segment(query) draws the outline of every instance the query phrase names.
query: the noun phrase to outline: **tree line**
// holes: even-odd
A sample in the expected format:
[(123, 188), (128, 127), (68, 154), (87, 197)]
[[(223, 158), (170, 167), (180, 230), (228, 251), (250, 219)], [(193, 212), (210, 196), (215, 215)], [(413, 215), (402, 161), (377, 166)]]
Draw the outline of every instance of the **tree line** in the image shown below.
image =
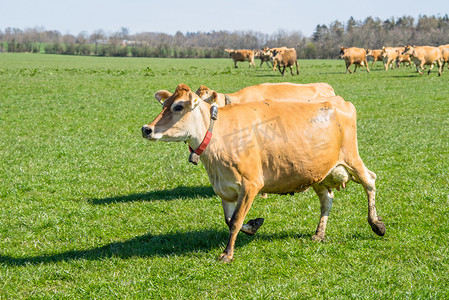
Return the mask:
[(118, 31), (108, 35), (102, 30), (94, 31), (91, 35), (84, 31), (77, 35), (67, 34), (63, 35), (58, 31), (36, 27), (31, 29), (8, 28), (0, 29), (0, 52), (24, 52), (75, 55), (120, 56), (181, 58), (216, 58), (229, 57), (224, 48), (243, 49), (260, 49), (264, 47), (275, 47), (284, 46), (296, 49), (299, 58), (312, 59), (331, 59), (338, 58), (340, 46), (377, 49), (383, 46), (423, 45), (436, 46), (449, 43), (449, 18), (447, 14), (443, 16), (420, 16), (416, 19), (409, 16), (384, 20), (369, 17), (364, 20), (356, 20), (352, 17), (345, 23), (335, 21), (327, 25), (317, 25), (311, 37), (306, 37), (299, 31), (290, 31), (280, 30), (273, 34), (269, 34), (253, 31), (236, 31), (188, 32), (184, 34), (179, 31), (173, 35), (163, 33), (147, 32), (130, 34), (128, 29), (123, 27)]

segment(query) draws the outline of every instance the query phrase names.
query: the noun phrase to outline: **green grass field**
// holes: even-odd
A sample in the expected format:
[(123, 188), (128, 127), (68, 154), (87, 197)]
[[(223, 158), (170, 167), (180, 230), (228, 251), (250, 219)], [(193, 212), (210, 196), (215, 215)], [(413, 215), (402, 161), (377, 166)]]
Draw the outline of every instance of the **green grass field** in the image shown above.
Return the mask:
[[(34, 298), (163, 299), (448, 299), (449, 292), (449, 70), (439, 77), (436, 71), (420, 76), (414, 68), (384, 71), (380, 63), (369, 74), (363, 69), (354, 74), (344, 74), (344, 62), (322, 60), (300, 61), (300, 75), (283, 77), (265, 67), (250, 71), (244, 62), (235, 70), (231, 59), (154, 59), (58, 56), (34, 54), (0, 54), (0, 299)], [(367, 222), (367, 201), (361, 186), (352, 182), (345, 191), (337, 192), (328, 225), (326, 242), (311, 242), (319, 217), (319, 202), (313, 191), (291, 196), (269, 195), (267, 199), (256, 197), (247, 218), (264, 217), (265, 223), (253, 238), (239, 233), (233, 264), (221, 264), (216, 259), (224, 248), (228, 237), (220, 200), (213, 192), (203, 167), (188, 164), (188, 147), (183, 143), (152, 143), (142, 138), (140, 128), (158, 114), (160, 107), (153, 95), (159, 89), (174, 90), (178, 83), (185, 83), (195, 91), (201, 83), (220, 92), (233, 92), (246, 86), (267, 82), (327, 82), (333, 86), (337, 94), (354, 104), (358, 113), (359, 152), (366, 166), (377, 174), (377, 211), (386, 223), (387, 232), (384, 237), (375, 236)]]

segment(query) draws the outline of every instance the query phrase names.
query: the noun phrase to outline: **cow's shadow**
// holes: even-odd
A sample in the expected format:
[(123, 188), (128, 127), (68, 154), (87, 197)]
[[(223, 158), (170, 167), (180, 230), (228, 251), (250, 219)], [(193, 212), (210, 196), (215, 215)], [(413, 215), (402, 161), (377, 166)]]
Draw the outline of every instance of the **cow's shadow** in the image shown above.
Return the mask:
[[(134, 257), (150, 258), (153, 257), (162, 257), (174, 255), (182, 255), (188, 253), (208, 252), (212, 251), (216, 252), (216, 257), (223, 249), (228, 237), (228, 232), (224, 227), (223, 230), (218, 230), (208, 229), (185, 232), (179, 232), (157, 235), (149, 233), (125, 241), (113, 242), (100, 247), (81, 250), (72, 250), (60, 253), (26, 257), (13, 257), (0, 255), (0, 264), (4, 264), (12, 266), (20, 266), (35, 265), (82, 260), (99, 260), (111, 258), (115, 258), (128, 259)], [(291, 238), (292, 236), (284, 232), (283, 234), (247, 236), (241, 233), (236, 244), (236, 248), (241, 247), (251, 242), (254, 238), (270, 240), (276, 239)], [(310, 235), (305, 235), (299, 234), (292, 237), (310, 239)]]
[(179, 186), (174, 189), (150, 191), (152, 192), (134, 194), (121, 196), (116, 196), (104, 198), (97, 198), (89, 199), (88, 202), (95, 205), (103, 205), (113, 203), (119, 203), (139, 201), (147, 201), (164, 200), (168, 201), (181, 198), (186, 198), (211, 197), (215, 195), (215, 194), (211, 186), (199, 186), (191, 187)]

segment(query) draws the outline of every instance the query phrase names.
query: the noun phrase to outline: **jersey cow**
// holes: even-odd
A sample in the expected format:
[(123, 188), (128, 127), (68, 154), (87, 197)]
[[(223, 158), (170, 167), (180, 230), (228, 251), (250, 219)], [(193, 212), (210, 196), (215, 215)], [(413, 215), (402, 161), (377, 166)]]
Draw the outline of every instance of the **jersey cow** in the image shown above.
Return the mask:
[[(296, 73), (299, 74), (299, 71), (297, 59), (297, 53), (295, 49), (293, 48), (284, 48), (286, 49), (274, 50), (272, 51), (274, 63), (274, 66), (278, 65), (280, 73), (284, 76), (286, 66), (287, 67), (289, 67), (291, 71), (292, 76), (293, 74), (293, 66), (296, 66)], [(282, 67), (282, 72), (281, 70)]]
[(332, 189), (343, 187), (351, 180), (361, 184), (364, 188), (368, 199), (368, 221), (375, 234), (385, 235), (385, 225), (377, 214), (375, 206), (375, 185), (376, 175), (366, 168), (358, 153), (356, 131), (356, 112), (354, 106), (340, 97), (323, 98), (323, 102), (304, 103), (298, 102), (276, 102), (268, 100), (228, 105), (221, 108), (217, 108), (202, 100), (184, 84), (179, 84), (173, 94), (164, 101), (162, 112), (150, 123), (142, 127), (143, 137), (151, 141), (179, 142), (186, 141), (192, 150), (191, 161), (201, 160), (206, 170), (215, 193), (221, 198), (226, 222), (229, 228), (229, 237), (227, 245), (219, 258), (222, 262), (229, 262), (233, 260), (235, 242), (239, 231), (251, 235), (255, 234), (264, 221), (260, 217), (244, 224), (245, 217), (257, 193), (285, 194), (305, 191), (311, 186), (320, 199), (321, 213), (316, 232), (312, 239), (319, 241), (325, 239), (325, 231), (334, 196)]
[(261, 68), (264, 62), (266, 63), (268, 67), (272, 68), (273, 67), (272, 63), (273, 59), (271, 52), (267, 51), (270, 49), (267, 47), (266, 47), (261, 50), (257, 50), (253, 53), (255, 53), (255, 58), (259, 58), (261, 61), (260, 66)]
[(366, 66), (368, 74), (370, 72), (369, 69), (367, 59), (366, 50), (362, 48), (352, 47), (349, 48), (341, 47), (340, 54), (340, 58), (341, 58), (345, 60), (346, 68), (346, 74), (348, 71), (351, 73), (350, 67), (353, 63), (355, 65), (354, 72), (355, 73), (357, 69), (358, 66)]
[(229, 53), (230, 57), (232, 58), (234, 62), (235, 68), (239, 68), (237, 66), (237, 62), (242, 61), (242, 62), (247, 61), (249, 62), (249, 67), (254, 66), (255, 68), (255, 64), (254, 59), (255, 55), (253, 50), (239, 50), (225, 49), (225, 51)]
[(367, 56), (373, 57), (373, 61), (371, 67), (372, 69), (374, 64), (377, 61), (383, 61), (382, 56), (382, 49), (367, 49), (366, 52)]
[(406, 46), (404, 52), (401, 54), (405, 55), (409, 55), (414, 62), (416, 66), (418, 73), (422, 75), (421, 69), (422, 69), (424, 65), (430, 65), (429, 69), (428, 74), (429, 75), (434, 66), (435, 61), (438, 65), (439, 69), (438, 75), (441, 76), (442, 68), (442, 64), (441, 59), (442, 57), (440, 48), (436, 47), (426, 46)]
[(382, 54), (385, 70), (388, 70), (388, 68), (393, 68), (394, 64), (394, 63), (398, 58), (400, 54), (404, 51), (404, 47), (383, 47), (382, 50), (383, 50)]
[(301, 101), (315, 99), (321, 97), (328, 97), (335, 96), (334, 89), (329, 84), (325, 83), (293, 84), (295, 83), (265, 83), (257, 85), (246, 87), (234, 93), (228, 94), (217, 93), (202, 84), (196, 92), (199, 97), (210, 104), (216, 103), (220, 107), (232, 103), (252, 102), (267, 99), (273, 100), (288, 99), (291, 101)]

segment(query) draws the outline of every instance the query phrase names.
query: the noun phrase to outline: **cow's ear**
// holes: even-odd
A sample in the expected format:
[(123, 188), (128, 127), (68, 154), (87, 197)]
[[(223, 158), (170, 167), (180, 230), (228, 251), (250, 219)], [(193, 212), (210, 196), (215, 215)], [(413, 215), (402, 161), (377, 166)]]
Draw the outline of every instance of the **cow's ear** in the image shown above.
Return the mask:
[(159, 90), (155, 95), (155, 99), (161, 104), (163, 104), (165, 100), (171, 96), (173, 94), (166, 90)]
[(192, 110), (196, 108), (198, 105), (200, 101), (200, 100), (199, 96), (194, 93), (190, 93), (190, 97), (191, 107)]
[(211, 106), (212, 104), (216, 104), (218, 100), (218, 93), (214, 91), (213, 92), (211, 96), (211, 100), (210, 102)]

